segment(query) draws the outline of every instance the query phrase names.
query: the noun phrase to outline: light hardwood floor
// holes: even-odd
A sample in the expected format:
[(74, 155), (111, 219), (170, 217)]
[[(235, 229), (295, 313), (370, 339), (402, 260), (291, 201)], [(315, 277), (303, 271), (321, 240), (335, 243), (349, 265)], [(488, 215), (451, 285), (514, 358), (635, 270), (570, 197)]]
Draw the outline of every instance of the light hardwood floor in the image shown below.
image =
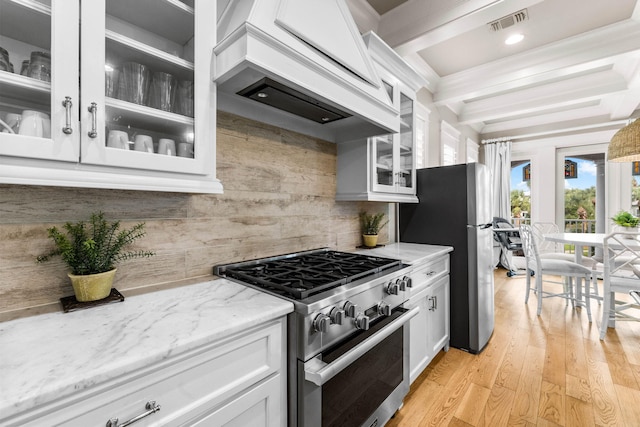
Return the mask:
[(609, 329), (605, 341), (599, 341), (601, 306), (592, 301), (593, 323), (589, 323), (584, 309), (574, 310), (559, 298), (544, 299), (541, 316), (536, 316), (536, 301), (533, 292), (528, 305), (524, 304), (525, 276), (507, 277), (505, 270), (495, 270), (495, 329), (488, 345), (480, 355), (474, 355), (452, 348), (446, 353), (441, 351), (434, 360), (414, 382), (402, 408), (386, 426), (392, 427), (453, 426), (495, 427), (500, 426), (640, 426), (640, 322), (617, 322), (616, 329)]

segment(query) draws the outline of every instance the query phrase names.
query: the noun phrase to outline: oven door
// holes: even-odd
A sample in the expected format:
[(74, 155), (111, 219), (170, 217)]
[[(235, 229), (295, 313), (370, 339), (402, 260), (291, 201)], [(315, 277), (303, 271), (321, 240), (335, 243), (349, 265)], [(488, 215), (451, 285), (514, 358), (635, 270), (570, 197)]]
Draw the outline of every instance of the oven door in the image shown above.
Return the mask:
[(401, 405), (404, 398), (409, 390), (409, 328), (408, 321), (419, 312), (418, 306), (409, 310), (399, 307), (394, 310), (391, 315), (374, 321), (368, 330), (357, 333), (344, 342), (305, 362), (298, 360), (298, 427), (375, 426), (383, 426)]

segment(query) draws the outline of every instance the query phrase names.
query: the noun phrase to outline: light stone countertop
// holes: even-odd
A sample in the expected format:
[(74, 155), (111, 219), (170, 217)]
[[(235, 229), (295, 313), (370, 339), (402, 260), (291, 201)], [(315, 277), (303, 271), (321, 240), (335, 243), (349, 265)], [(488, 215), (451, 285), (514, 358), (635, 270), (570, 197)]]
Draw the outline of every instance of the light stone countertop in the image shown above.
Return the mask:
[(285, 315), (293, 310), (293, 304), (282, 299), (260, 292), (225, 279), (216, 279), (196, 284), (129, 297), (122, 302), (67, 313), (59, 312), (0, 322), (0, 417), (7, 417), (118, 376), (208, 343), (214, 342), (251, 327)]
[(359, 249), (356, 253), (403, 260), (404, 263), (413, 265), (418, 264), (427, 260), (453, 251), (453, 247), (436, 245), (408, 243), (392, 243), (381, 247), (370, 249)]

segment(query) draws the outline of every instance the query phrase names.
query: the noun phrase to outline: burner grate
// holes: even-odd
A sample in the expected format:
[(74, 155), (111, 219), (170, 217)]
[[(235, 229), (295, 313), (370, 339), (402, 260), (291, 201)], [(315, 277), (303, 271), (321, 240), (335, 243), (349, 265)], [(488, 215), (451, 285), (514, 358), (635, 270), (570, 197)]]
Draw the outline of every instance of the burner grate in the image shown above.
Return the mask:
[(300, 254), (253, 261), (237, 264), (224, 268), (224, 275), (247, 283), (265, 288), (284, 296), (300, 300), (395, 266), (400, 265), (398, 260), (334, 251), (319, 251)]

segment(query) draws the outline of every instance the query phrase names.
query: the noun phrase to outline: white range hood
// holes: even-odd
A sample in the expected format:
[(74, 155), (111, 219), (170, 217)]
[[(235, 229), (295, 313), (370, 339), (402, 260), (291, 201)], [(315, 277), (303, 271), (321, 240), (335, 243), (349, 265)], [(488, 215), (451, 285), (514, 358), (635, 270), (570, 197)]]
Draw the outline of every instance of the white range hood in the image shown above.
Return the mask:
[(375, 70), (361, 36), (346, 5), (343, 0), (218, 0), (217, 35), (218, 44), (215, 48), (215, 80), (217, 84), (218, 108), (242, 116), (334, 142), (339, 142), (399, 131), (398, 111), (394, 108)]

